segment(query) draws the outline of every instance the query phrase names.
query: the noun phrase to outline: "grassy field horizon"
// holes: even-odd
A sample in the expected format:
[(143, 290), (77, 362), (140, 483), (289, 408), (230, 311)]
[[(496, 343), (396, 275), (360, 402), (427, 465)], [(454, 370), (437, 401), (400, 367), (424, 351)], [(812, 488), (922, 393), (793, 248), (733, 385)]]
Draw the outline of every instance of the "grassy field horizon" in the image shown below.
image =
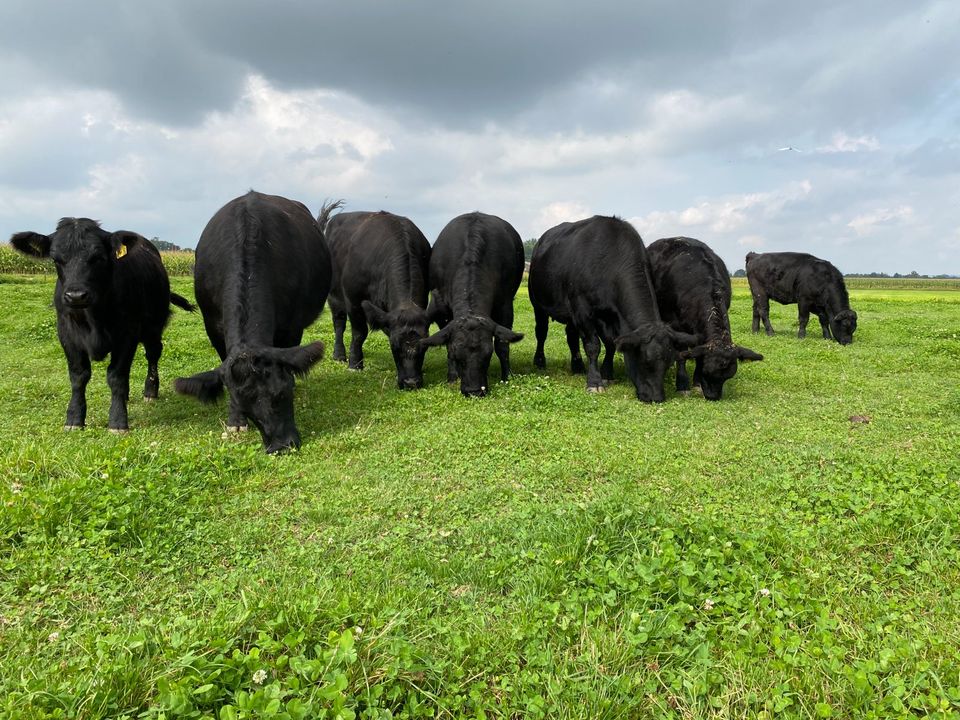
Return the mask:
[[(263, 455), (257, 433), (225, 434), (226, 405), (206, 406), (172, 393), (172, 379), (216, 366), (199, 315), (175, 310), (165, 337), (160, 401), (147, 405), (139, 396), (146, 370), (141, 349), (133, 366), (129, 435), (108, 434), (105, 364), (96, 362), (88, 391), (88, 429), (71, 433), (61, 431), (70, 386), (56, 335), (50, 276), (0, 275), (0, 440), (5, 481), (0, 493), (0, 718), (328, 718), (957, 717), (960, 704), (960, 294), (945, 284), (847, 286), (860, 323), (852, 346), (796, 334), (796, 306), (770, 305), (775, 337), (750, 334), (750, 299), (744, 281), (734, 281), (733, 340), (765, 355), (763, 362), (743, 364), (717, 404), (674, 393), (668, 372), (666, 404), (639, 404), (617, 357), (615, 384), (600, 397), (585, 393), (583, 376), (571, 376), (562, 327), (551, 325), (545, 373), (533, 369), (533, 316), (523, 287), (517, 297), (515, 328), (527, 335), (510, 353), (515, 377), (482, 400), (467, 400), (445, 382), (445, 351), (428, 352), (423, 391), (399, 393), (386, 337), (370, 334), (365, 371), (356, 374), (329, 359), (333, 335), (327, 310), (304, 337), (325, 341), (329, 354), (297, 388), (296, 411), (304, 447), (280, 458)], [(172, 289), (192, 299), (191, 278), (173, 277)]]

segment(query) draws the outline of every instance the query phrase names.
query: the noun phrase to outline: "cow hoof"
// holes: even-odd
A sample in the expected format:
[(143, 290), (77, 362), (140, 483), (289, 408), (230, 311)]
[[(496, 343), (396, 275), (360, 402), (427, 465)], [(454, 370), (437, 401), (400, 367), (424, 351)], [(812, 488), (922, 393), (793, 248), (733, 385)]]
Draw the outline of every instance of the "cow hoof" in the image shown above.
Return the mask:
[(157, 400), (157, 396), (144, 396), (143, 401), (147, 403), (151, 403), (156, 401)]
[(587, 386), (587, 393), (599, 394), (604, 392), (604, 388), (601, 386)]
[(116, 435), (121, 435), (129, 433), (129, 428), (108, 428), (109, 432)]
[(602, 383), (603, 387), (608, 387), (613, 383), (613, 379), (606, 379), (606, 378), (602, 380)]
[(237, 433), (246, 432), (248, 429), (248, 425), (238, 425), (240, 426), (227, 425), (226, 429), (228, 433)]
[(64, 431), (84, 430), (85, 426), (83, 425), (79, 425), (65, 424), (63, 427)]

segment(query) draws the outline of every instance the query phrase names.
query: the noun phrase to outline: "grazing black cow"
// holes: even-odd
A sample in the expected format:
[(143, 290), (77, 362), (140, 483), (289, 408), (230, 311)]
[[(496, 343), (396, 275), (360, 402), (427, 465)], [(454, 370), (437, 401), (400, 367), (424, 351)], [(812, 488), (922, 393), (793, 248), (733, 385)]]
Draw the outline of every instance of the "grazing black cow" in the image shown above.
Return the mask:
[[(584, 372), (578, 344), (581, 338), (588, 361), (587, 370), (587, 392), (602, 392), (604, 382), (612, 380), (614, 343), (623, 352), (628, 375), (635, 386), (638, 400), (660, 402), (665, 399), (663, 383), (667, 367), (676, 360), (678, 351), (696, 344), (695, 336), (674, 330), (661, 320), (649, 271), (649, 264), (641, 237), (629, 223), (614, 217), (595, 216), (578, 222), (560, 224), (544, 233), (534, 249), (528, 283), (530, 298), (535, 312), (537, 345), (533, 364), (545, 368), (544, 346), (550, 317), (565, 324), (573, 373)], [(601, 341), (607, 348), (602, 370), (597, 366)]]
[(728, 314), (731, 301), (731, 284), (728, 270), (719, 256), (699, 240), (683, 237), (659, 239), (646, 247), (661, 317), (675, 329), (690, 334), (697, 338), (696, 346), (681, 352), (677, 362), (676, 389), (680, 392), (689, 391), (690, 383), (686, 368), (686, 359), (695, 359), (694, 385), (700, 387), (706, 400), (721, 399), (724, 382), (736, 374), (739, 360), (763, 360), (762, 355), (733, 343)]
[(228, 431), (245, 430), (248, 418), (259, 430), (267, 453), (300, 447), (300, 435), (295, 424), (293, 398), (295, 376), (303, 376), (322, 358), (324, 347), (320, 341), (300, 346), (304, 330), (318, 317), (328, 294), (331, 280), (330, 256), (320, 228), (305, 205), (285, 198), (252, 191), (227, 203), (208, 222), (197, 245), (195, 269), (195, 294), (203, 315), (207, 335), (223, 362), (218, 368), (176, 381), (176, 390), (210, 403), (221, 395), (225, 386), (229, 393)]
[(420, 230), (409, 219), (385, 211), (338, 213), (325, 226), (333, 262), (333, 283), (329, 300), (335, 333), (334, 360), (347, 360), (343, 337), (348, 316), (350, 320), (352, 337), (348, 365), (351, 370), (363, 369), (363, 344), (368, 334), (368, 326), (383, 330), (388, 336), (397, 371), (398, 388), (405, 390), (421, 388), (423, 384), (422, 368), (426, 347), (419, 342), (428, 336), (427, 300), (430, 246)]
[(157, 364), (162, 352), (162, 333), (170, 314), (170, 302), (191, 312), (194, 308), (185, 298), (170, 292), (168, 277), (157, 249), (141, 235), (127, 231), (107, 232), (97, 222), (86, 218), (62, 218), (51, 236), (26, 231), (12, 235), (11, 245), (24, 254), (51, 258), (56, 265), (57, 279), (54, 295), (58, 336), (66, 357), (72, 392), (66, 414), (65, 429), (79, 429), (85, 427), (86, 413), (85, 390), (91, 376), (91, 359), (99, 361), (111, 354), (106, 376), (112, 395), (107, 427), (114, 432), (127, 432), (130, 368), (139, 343), (143, 344), (148, 363), (148, 370), (144, 388), (144, 400), (158, 398), (159, 382)]
[(422, 343), (426, 346), (447, 345), (448, 383), (459, 379), (462, 395), (482, 397), (486, 393), (490, 360), (495, 349), (500, 362), (502, 381), (509, 377), (509, 344), (521, 340), (523, 335), (512, 331), (514, 297), (521, 282), (524, 269), (524, 252), (519, 234), (507, 221), (495, 216), (474, 212), (457, 217), (443, 228), (431, 252), (429, 278), (433, 293), (428, 315), (442, 328)]
[(848, 295), (841, 272), (829, 262), (805, 253), (787, 252), (760, 254), (751, 252), (746, 255), (746, 271), (753, 299), (753, 332), (757, 333), (762, 319), (767, 335), (775, 334), (769, 319), (769, 300), (773, 299), (782, 304), (798, 303), (799, 317), (798, 338), (805, 338), (810, 312), (816, 313), (821, 325), (824, 339), (833, 338), (842, 345), (851, 344), (857, 325), (857, 313), (850, 309)]

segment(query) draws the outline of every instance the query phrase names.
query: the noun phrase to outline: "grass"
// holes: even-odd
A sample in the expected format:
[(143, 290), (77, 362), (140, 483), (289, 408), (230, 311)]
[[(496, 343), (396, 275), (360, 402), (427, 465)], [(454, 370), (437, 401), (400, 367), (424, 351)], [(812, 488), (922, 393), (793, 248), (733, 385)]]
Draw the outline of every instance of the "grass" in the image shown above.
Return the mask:
[[(732, 320), (735, 339), (765, 355), (764, 362), (743, 365), (718, 404), (669, 392), (665, 405), (638, 404), (617, 361), (618, 382), (600, 397), (586, 394), (582, 377), (569, 376), (562, 330), (552, 326), (545, 375), (532, 369), (533, 319), (523, 287), (517, 299), (517, 328), (528, 336), (512, 350), (516, 377), (483, 400), (466, 400), (445, 383), (444, 352), (428, 353), (424, 391), (398, 393), (386, 338), (371, 334), (362, 374), (325, 359), (297, 389), (297, 415), (304, 442), (301, 452), (276, 458), (263, 455), (257, 434), (224, 437), (225, 406), (205, 407), (170, 392), (172, 378), (215, 366), (199, 316), (176, 311), (167, 332), (159, 403), (130, 402), (131, 434), (108, 435), (104, 364), (95, 364), (86, 432), (61, 432), (69, 388), (55, 330), (50, 277), (3, 276), (0, 282), (0, 463), (0, 718), (313, 718), (955, 717), (960, 711), (960, 377), (960, 295), (940, 288), (852, 290), (861, 325), (851, 346), (795, 337), (795, 306), (771, 308), (776, 337), (751, 336), (748, 291), (736, 284)], [(328, 312), (307, 335), (332, 343)], [(173, 289), (192, 298), (190, 278), (173, 278)], [(131, 387), (141, 387), (146, 366), (139, 355)]]

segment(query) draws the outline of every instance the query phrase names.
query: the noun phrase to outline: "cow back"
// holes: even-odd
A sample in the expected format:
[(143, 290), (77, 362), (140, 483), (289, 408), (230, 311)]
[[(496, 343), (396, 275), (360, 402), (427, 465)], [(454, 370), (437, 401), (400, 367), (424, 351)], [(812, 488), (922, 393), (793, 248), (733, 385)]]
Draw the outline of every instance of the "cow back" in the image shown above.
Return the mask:
[(427, 302), (429, 263), (431, 248), (422, 232), (407, 218), (383, 211), (340, 213), (329, 222), (327, 236), (334, 259), (337, 291), (341, 293), (348, 308), (359, 306), (365, 299), (384, 309), (392, 309), (411, 302), (425, 310)]
[(331, 263), (326, 241), (308, 209), (300, 203), (278, 196), (266, 195), (252, 191), (228, 203), (215, 214), (204, 229), (197, 247), (195, 270), (196, 297), (209, 328), (210, 320), (220, 327), (228, 342), (257, 342), (264, 345), (282, 347), (298, 344), (302, 332), (320, 313), (330, 288)]
[(475, 212), (459, 216), (446, 225), (439, 235), (430, 255), (430, 286), (441, 294), (455, 315), (474, 314), (489, 316), (493, 309), (513, 300), (522, 279), (524, 264), (523, 246), (519, 234), (508, 222), (496, 216)]

